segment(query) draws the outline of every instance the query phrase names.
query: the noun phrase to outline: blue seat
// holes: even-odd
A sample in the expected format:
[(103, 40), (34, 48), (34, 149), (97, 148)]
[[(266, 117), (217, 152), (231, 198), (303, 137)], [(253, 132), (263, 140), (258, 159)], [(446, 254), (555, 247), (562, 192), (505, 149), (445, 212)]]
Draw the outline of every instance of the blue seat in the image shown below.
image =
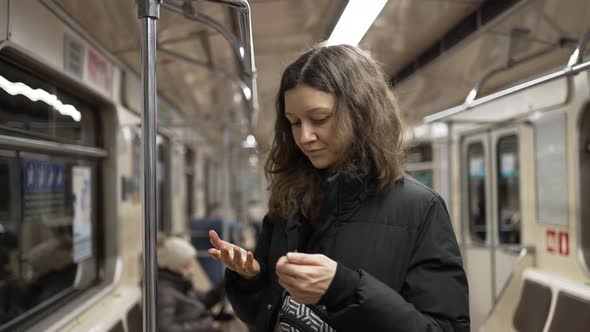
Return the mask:
[(212, 258), (207, 254), (207, 250), (212, 247), (209, 240), (208, 231), (213, 230), (217, 232), (223, 238), (223, 229), (224, 223), (228, 223), (228, 230), (232, 228), (232, 223), (219, 219), (207, 220), (209, 219), (194, 219), (189, 223), (189, 227), (191, 234), (191, 243), (198, 251), (200, 253), (197, 258), (203, 269), (207, 275), (211, 284), (218, 284), (223, 278), (223, 272), (224, 270), (223, 263)]

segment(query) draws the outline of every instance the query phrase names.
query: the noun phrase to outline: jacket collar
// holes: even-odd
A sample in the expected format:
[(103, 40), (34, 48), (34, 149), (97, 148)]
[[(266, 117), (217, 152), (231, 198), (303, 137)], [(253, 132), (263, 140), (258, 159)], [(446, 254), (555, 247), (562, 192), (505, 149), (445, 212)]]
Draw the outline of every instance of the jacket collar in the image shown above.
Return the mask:
[(192, 287), (192, 283), (181, 275), (175, 272), (165, 268), (158, 268), (158, 279), (161, 281), (166, 281), (173, 285), (176, 288), (184, 292), (189, 291)]
[(323, 214), (319, 214), (325, 218), (328, 214), (332, 214), (340, 219), (349, 219), (345, 217), (353, 211), (356, 211), (358, 206), (375, 187), (376, 171), (371, 161), (364, 165), (360, 165), (351, 170), (330, 174), (326, 180), (326, 194), (324, 198)]
[[(325, 180), (326, 184), (325, 195), (323, 201), (323, 205), (320, 211), (319, 218), (322, 225), (319, 231), (314, 234), (310, 240), (311, 243), (324, 235), (331, 227), (335, 222), (346, 222), (357, 212), (360, 207), (361, 203), (370, 193), (374, 192), (375, 188), (376, 171), (371, 161), (365, 165), (345, 172), (340, 172), (328, 174)], [(305, 219), (300, 211), (294, 216), (288, 218), (285, 229), (287, 240), (288, 250), (294, 250), (298, 248), (299, 235), (301, 226)]]

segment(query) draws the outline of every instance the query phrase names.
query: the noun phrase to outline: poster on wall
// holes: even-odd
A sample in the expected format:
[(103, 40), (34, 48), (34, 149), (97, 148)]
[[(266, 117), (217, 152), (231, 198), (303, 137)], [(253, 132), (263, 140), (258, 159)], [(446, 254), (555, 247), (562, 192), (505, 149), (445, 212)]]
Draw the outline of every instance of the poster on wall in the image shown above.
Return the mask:
[(567, 162), (566, 145), (567, 147), (566, 134), (566, 116), (564, 112), (559, 112), (555, 113), (546, 113), (534, 122), (535, 138), (535, 158), (536, 180), (537, 218), (539, 223), (564, 226), (568, 224), (568, 195), (567, 178), (568, 174), (566, 160)]
[(92, 182), (91, 171), (90, 167), (81, 166), (72, 167), (73, 221), (73, 237), (74, 241), (73, 256), (74, 262), (79, 262), (91, 256), (92, 252), (92, 211), (91, 196), (92, 192), (91, 188)]

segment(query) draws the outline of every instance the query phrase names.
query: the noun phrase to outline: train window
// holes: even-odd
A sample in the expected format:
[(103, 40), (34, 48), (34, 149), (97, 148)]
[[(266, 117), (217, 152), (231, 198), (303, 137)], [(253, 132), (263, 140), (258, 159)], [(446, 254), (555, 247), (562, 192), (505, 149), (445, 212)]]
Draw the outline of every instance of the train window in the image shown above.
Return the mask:
[[(2, 182), (2, 198), (7, 197), (8, 204), (4, 204), (1, 213), (1, 228), (2, 264), (0, 286), (0, 327), (20, 316), (25, 316), (34, 309), (46, 307), (68, 295), (87, 287), (97, 278), (94, 244), (94, 236), (96, 224), (96, 162), (75, 158), (58, 157), (49, 155), (14, 152), (15, 158), (0, 157), (0, 182)], [(75, 284), (76, 276), (81, 273), (93, 273), (95, 277), (84, 284)], [(22, 211), (18, 217), (13, 208), (17, 211)]]
[(189, 222), (194, 215), (195, 206), (194, 203), (194, 176), (195, 158), (195, 154), (192, 149), (188, 148), (187, 147), (185, 157), (185, 172), (186, 194), (186, 213), (187, 219)]
[(486, 169), (485, 162), (484, 147), (481, 142), (469, 144), (467, 150), (468, 184), (468, 205), (469, 227), (472, 241), (480, 243), (485, 243), (487, 235), (486, 202)]
[(498, 190), (497, 194), (498, 206), (498, 228), (499, 242), (502, 244), (520, 244), (521, 227), (520, 206), (519, 169), (518, 146), (518, 139), (516, 135), (510, 135), (499, 139), (497, 145), (497, 168)]
[(428, 162), (432, 161), (432, 147), (430, 143), (424, 143), (413, 146), (408, 149), (406, 160), (407, 163), (415, 163)]
[(0, 61), (0, 129), (14, 135), (44, 139), (82, 145), (93, 146), (97, 145), (97, 137), (94, 124), (96, 120), (95, 115), (87, 104), (67, 93), (53, 84), (37, 77), (11, 63)]
[(408, 171), (407, 173), (413, 177), (421, 183), (430, 188), (434, 187), (433, 186), (433, 174), (432, 170), (418, 170), (414, 171)]
[[(72, 154), (67, 155), (39, 150), (34, 153), (26, 151), (25, 147), (12, 147), (10, 139), (0, 151), (0, 330), (22, 330), (57, 307), (99, 281), (97, 243), (97, 199), (99, 160)], [(51, 145), (55, 142), (63, 142), (78, 146), (83, 151), (85, 146), (96, 146), (98, 142), (99, 122), (91, 104), (70, 94), (51, 82), (15, 64), (0, 59), (0, 131), (3, 135), (28, 138)]]
[(157, 188), (157, 205), (158, 225), (158, 229), (164, 232), (169, 232), (171, 229), (171, 221), (169, 218), (168, 202), (170, 198), (170, 183), (168, 175), (169, 169), (169, 142), (163, 137), (159, 135), (157, 137), (157, 166), (156, 170)]

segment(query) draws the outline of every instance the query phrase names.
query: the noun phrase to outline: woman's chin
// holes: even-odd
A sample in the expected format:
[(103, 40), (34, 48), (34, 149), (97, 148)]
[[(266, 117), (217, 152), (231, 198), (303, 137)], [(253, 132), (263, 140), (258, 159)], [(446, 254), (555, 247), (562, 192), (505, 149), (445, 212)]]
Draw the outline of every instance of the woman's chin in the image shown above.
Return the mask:
[(321, 170), (329, 168), (331, 164), (329, 163), (324, 160), (317, 160), (310, 159), (310, 161), (315, 168)]

